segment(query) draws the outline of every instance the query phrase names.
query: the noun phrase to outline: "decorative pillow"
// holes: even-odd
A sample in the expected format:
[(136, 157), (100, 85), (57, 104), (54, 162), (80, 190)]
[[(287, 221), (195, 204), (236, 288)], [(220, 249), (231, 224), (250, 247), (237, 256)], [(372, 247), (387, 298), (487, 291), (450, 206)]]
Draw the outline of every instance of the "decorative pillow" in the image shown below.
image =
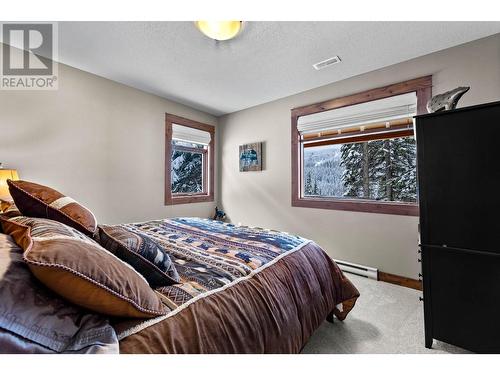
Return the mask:
[(22, 215), (17, 207), (14, 203), (9, 204), (11, 205), (4, 205), (4, 208), (1, 214), (3, 216), (9, 218), (20, 216), (22, 216)]
[(179, 276), (175, 267), (169, 256), (161, 246), (148, 237), (139, 233), (132, 232), (121, 226), (111, 226), (99, 225), (99, 241), (101, 245), (118, 257), (129, 264), (145, 277), (152, 287), (158, 287), (171, 285), (179, 282)]
[[(105, 315), (92, 313), (64, 300), (40, 283), (34, 276), (23, 259), (23, 250), (15, 244), (11, 236), (0, 233), (0, 354), (21, 352), (26, 353), (118, 353), (118, 340), (114, 329)], [(13, 337), (6, 341), (4, 337)]]
[(92, 212), (74, 200), (51, 188), (31, 182), (19, 180), (15, 181), (7, 180), (10, 193), (16, 205), (21, 213), (25, 216), (45, 218), (55, 220), (70, 226), (88, 235), (92, 235), (96, 230), (96, 219)]
[(129, 265), (125, 263), (103, 248), (90, 238), (70, 227), (58, 222), (46, 219), (22, 217), (18, 217), (10, 219), (0, 218), (4, 232), (12, 236), (17, 244), (24, 249), (23, 258), (34, 275), (46, 286), (73, 303), (93, 311), (112, 316), (142, 318), (158, 316), (166, 313), (159, 297), (150, 287), (145, 279)]

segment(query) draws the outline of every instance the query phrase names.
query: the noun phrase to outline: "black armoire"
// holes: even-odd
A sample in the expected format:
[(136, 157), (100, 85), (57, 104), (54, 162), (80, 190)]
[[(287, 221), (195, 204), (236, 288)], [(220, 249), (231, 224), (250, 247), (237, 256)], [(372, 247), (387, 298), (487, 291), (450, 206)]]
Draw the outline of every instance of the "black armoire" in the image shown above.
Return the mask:
[(417, 116), (416, 123), (420, 216), (420, 243), (422, 266), (424, 300), (425, 344), (430, 349), (434, 338), (479, 353), (500, 353), (500, 101), (471, 107)]

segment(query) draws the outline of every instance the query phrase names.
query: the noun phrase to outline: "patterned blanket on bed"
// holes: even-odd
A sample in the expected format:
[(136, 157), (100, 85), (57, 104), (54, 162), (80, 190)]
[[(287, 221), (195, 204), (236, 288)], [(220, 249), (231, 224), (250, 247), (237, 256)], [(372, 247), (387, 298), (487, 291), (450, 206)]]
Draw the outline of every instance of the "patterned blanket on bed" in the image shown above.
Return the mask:
[(180, 277), (181, 284), (156, 289), (164, 296), (164, 303), (172, 310), (200, 294), (220, 288), (239, 278), (247, 276), (254, 271), (288, 252), (306, 244), (308, 240), (300, 237), (281, 232), (259, 228), (253, 228), (224, 223), (207, 219), (191, 218), (178, 218), (119, 225), (127, 230), (147, 236), (162, 246), (173, 260)]

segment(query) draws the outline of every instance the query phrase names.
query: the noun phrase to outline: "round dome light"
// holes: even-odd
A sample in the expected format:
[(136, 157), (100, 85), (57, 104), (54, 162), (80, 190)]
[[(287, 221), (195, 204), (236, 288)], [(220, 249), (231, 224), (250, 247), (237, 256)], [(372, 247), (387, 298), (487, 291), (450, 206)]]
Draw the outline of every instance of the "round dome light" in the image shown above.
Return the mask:
[(242, 21), (195, 21), (197, 28), (204, 34), (210, 38), (220, 41), (228, 40), (233, 38), (241, 31), (242, 25)]

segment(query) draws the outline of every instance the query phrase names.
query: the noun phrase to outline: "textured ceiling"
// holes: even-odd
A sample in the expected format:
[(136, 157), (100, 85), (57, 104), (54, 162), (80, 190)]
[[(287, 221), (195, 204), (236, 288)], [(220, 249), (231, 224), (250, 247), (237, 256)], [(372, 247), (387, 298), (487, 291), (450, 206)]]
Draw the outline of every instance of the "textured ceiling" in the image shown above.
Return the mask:
[[(192, 22), (59, 22), (59, 61), (78, 68), (193, 107), (217, 115), (229, 113), (287, 96), (433, 52), (494, 34), (500, 33), (500, 22), (246, 22), (242, 33), (232, 41), (216, 42), (200, 34)], [(338, 54), (343, 62), (319, 71), (313, 69), (312, 64)]]

